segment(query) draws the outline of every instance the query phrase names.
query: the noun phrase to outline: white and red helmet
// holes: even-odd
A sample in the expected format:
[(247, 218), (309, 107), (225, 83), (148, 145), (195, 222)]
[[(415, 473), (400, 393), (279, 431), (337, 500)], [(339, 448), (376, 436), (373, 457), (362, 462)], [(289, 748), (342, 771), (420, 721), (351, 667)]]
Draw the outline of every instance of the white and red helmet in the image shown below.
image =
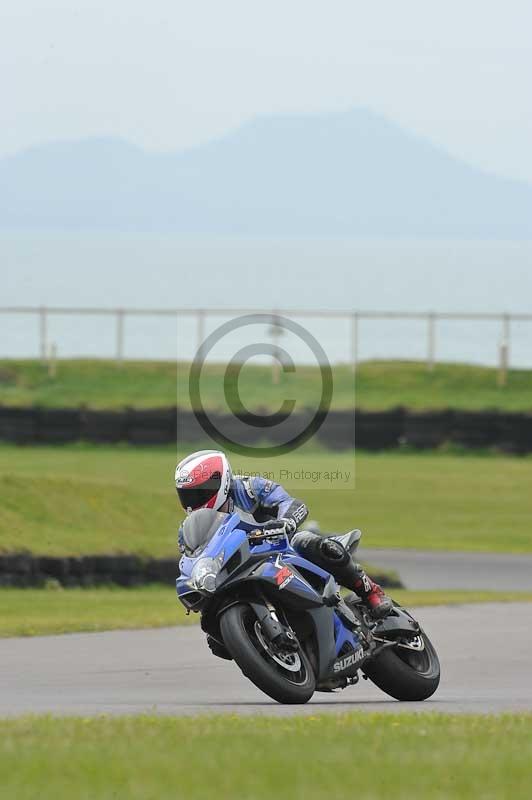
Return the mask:
[(232, 476), (231, 469), (227, 458), (223, 452), (211, 450), (206, 450), (193, 453), (181, 461), (176, 467), (175, 480), (177, 493), (182, 506), (188, 512), (203, 508), (219, 510), (227, 500), (230, 491)]

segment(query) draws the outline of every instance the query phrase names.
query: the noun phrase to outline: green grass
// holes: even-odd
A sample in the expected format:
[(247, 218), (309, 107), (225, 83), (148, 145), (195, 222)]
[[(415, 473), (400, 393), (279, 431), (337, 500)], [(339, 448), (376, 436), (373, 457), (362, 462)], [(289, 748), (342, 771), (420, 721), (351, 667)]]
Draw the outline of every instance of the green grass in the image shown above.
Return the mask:
[(0, 589), (0, 637), (46, 635), (63, 633), (103, 631), (107, 630), (152, 628), (199, 622), (197, 614), (187, 616), (183, 606), (178, 602), (174, 587), (151, 586), (134, 589), (110, 588), (84, 589)]
[[(0, 589), (0, 637), (46, 635), (84, 631), (89, 632), (119, 629), (135, 629), (199, 623), (198, 614), (186, 615), (184, 608), (177, 600), (174, 587), (151, 586), (134, 589), (111, 588), (81, 589)], [(418, 606), (488, 602), (532, 602), (532, 593), (515, 592), (417, 591), (394, 590), (390, 592), (396, 601), (410, 608)]]
[(20, 800), (127, 800), (198, 800), (211, 797), (221, 800), (269, 800), (280, 796), (297, 800), (322, 800), (325, 796), (340, 800), (388, 798), (410, 800), (413, 796), (429, 800), (472, 800), (529, 799), (532, 776), (532, 714), (489, 716), (397, 713), (399, 714), (359, 713), (273, 717), (202, 716), (182, 718), (148, 716), (57, 719), (31, 716), (0, 722), (0, 796)]
[[(441, 453), (393, 453), (371, 454), (357, 454), (355, 489), (349, 484), (314, 483), (294, 478), (282, 481), (290, 492), (308, 501), (311, 517), (319, 521), (324, 531), (344, 531), (357, 525), (364, 533), (363, 544), (369, 547), (402, 547), (441, 550), (532, 552), (532, 458), (463, 456)], [(86, 446), (20, 448), (0, 445), (0, 552), (26, 549), (35, 553), (74, 554), (126, 552), (161, 556), (175, 554), (177, 525), (182, 516), (176, 500), (173, 475), (177, 455), (173, 448), (92, 447)], [(271, 461), (235, 460), (235, 468), (269, 470), (278, 478), (280, 467), (294, 472), (299, 469), (353, 471), (353, 455), (305, 451)]]
[[(56, 377), (50, 377), (47, 368), (35, 360), (2, 360), (0, 364), (0, 405), (40, 405), (46, 407), (76, 407), (82, 405), (94, 408), (144, 407), (189, 406), (188, 387), (189, 363), (127, 361), (119, 369), (114, 362), (101, 360), (67, 360), (58, 362)], [(375, 361), (359, 364), (356, 381), (356, 402), (358, 407), (368, 409), (383, 409), (401, 405), (414, 409), (432, 409), (436, 408), (532, 410), (532, 370), (510, 370), (505, 388), (497, 387), (497, 370), (490, 368), (457, 364), (438, 364), (433, 372), (428, 372), (423, 362)], [(315, 407), (322, 386), (316, 368), (310, 366), (298, 366), (294, 374), (282, 374), (279, 386), (273, 385), (270, 367), (248, 364), (242, 370), (239, 383), (242, 400), (249, 408), (277, 409), (285, 397), (296, 397), (299, 405)], [(205, 408), (226, 408), (223, 391), (224, 364), (206, 365), (202, 382), (202, 396)], [(354, 399), (353, 373), (348, 365), (337, 365), (333, 367), (334, 379), (333, 408), (352, 408)]]

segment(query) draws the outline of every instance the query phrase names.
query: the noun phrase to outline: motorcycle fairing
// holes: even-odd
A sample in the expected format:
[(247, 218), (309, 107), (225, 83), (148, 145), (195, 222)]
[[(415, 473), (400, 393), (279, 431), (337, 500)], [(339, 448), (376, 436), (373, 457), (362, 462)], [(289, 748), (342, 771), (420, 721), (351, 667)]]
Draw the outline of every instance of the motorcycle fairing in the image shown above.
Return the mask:
[(390, 614), (382, 620), (378, 622), (373, 632), (375, 636), (383, 636), (390, 639), (406, 636), (410, 637), (419, 633), (420, 629), (419, 624), (406, 610), (399, 606), (395, 606)]
[[(176, 581), (176, 590), (179, 598), (189, 608), (195, 608), (192, 601), (198, 598), (200, 602), (205, 599), (191, 582), (190, 577), (195, 563), (202, 558), (217, 558), (222, 554), (223, 561), (216, 579), (218, 616), (228, 605), (222, 598), (231, 598), (230, 589), (246, 585), (260, 587), (260, 592), (252, 592), (256, 596), (261, 594), (274, 598), (282, 591), (284, 604), (306, 614), (311, 623), (317, 652), (317, 677), (319, 681), (338, 676), (339, 671), (344, 675), (355, 674), (359, 668), (361, 659), (353, 666), (338, 670), (339, 653), (358, 653), (363, 647), (356, 633), (346, 626), (328, 602), (324, 603), (324, 595), (332, 594), (330, 573), (297, 554), (285, 539), (250, 542), (247, 534), (256, 527), (244, 522), (235, 512), (216, 532), (200, 554), (193, 557), (183, 556), (179, 562), (180, 574)], [(315, 575), (317, 585), (323, 585), (321, 593), (308, 582), (300, 570)], [(236, 565), (233, 569), (229, 570), (231, 558)]]

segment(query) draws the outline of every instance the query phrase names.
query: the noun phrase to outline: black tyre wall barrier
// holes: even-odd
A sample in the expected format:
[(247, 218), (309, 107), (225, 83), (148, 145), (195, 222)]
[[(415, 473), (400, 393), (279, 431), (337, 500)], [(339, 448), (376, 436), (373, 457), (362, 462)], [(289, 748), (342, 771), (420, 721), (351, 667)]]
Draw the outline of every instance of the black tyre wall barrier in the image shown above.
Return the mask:
[(82, 438), (82, 411), (74, 409), (43, 409), (36, 412), (37, 430), (37, 441), (47, 444), (63, 444), (78, 441)]
[(127, 412), (127, 439), (130, 443), (139, 445), (148, 444), (163, 444), (176, 441), (177, 433), (177, 421), (176, 408), (171, 409), (145, 410), (131, 410)]
[(37, 556), (27, 553), (0, 554), (0, 586), (6, 586), (23, 588), (44, 586), (48, 581), (55, 581), (63, 587), (85, 587), (112, 584), (128, 587), (151, 583), (174, 584), (178, 573), (177, 558), (159, 559), (142, 559), (135, 555), (101, 555), (70, 557)]
[(449, 441), (463, 446), (467, 448), (486, 448), (496, 445), (500, 438), (500, 415), (498, 411), (476, 412), (453, 411)]
[(405, 413), (404, 424), (403, 440), (411, 446), (420, 449), (432, 449), (437, 447), (449, 440), (452, 426), (453, 415), (453, 411), (448, 411), (420, 412), (409, 411)]
[[(495, 447), (507, 453), (524, 454), (532, 452), (532, 413), (448, 410), (419, 412), (399, 408), (380, 412), (357, 411), (330, 411), (316, 435), (320, 443), (333, 449), (344, 450), (358, 448), (372, 450), (393, 449), (405, 444), (420, 449), (434, 448), (448, 442), (470, 449)], [(77, 441), (108, 443), (127, 442), (134, 445), (156, 445), (182, 443), (206, 442), (209, 437), (202, 424), (205, 418), (186, 410), (176, 408), (114, 411), (108, 410), (19, 408), (0, 407), (0, 441), (18, 444), (60, 444)], [(290, 416), (278, 426), (257, 427), (254, 417), (243, 415), (238, 419), (227, 414), (210, 413), (208, 419), (228, 438), (245, 445), (262, 442), (277, 444), (287, 441), (306, 427), (311, 412), (301, 411)]]
[(0, 440), (18, 444), (29, 444), (37, 441), (38, 425), (38, 411), (33, 408), (12, 408), (0, 407)]
[(86, 410), (82, 412), (82, 423), (81, 438), (86, 441), (94, 443), (116, 443), (127, 440), (127, 413), (120, 411), (106, 411)]
[(532, 452), (532, 415), (520, 414), (511, 414), (501, 415), (499, 421), (499, 435), (497, 445), (502, 451), (514, 454), (522, 455)]
[(359, 414), (356, 414), (352, 411), (338, 411), (333, 413), (329, 412), (325, 420), (316, 435), (319, 442), (326, 447), (336, 450), (354, 449), (356, 442), (356, 437), (358, 432), (357, 421)]
[(357, 447), (370, 450), (382, 450), (398, 447), (402, 440), (404, 431), (405, 413), (403, 409), (398, 408), (390, 411), (376, 412), (355, 411), (355, 442)]

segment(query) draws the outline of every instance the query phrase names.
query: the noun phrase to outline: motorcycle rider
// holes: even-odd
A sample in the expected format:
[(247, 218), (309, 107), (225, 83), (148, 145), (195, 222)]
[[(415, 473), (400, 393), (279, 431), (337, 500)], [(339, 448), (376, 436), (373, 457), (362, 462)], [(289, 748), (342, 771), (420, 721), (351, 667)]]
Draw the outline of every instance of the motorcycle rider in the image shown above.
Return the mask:
[[(381, 618), (387, 615), (392, 607), (392, 601), (386, 596), (381, 587), (370, 579), (360, 565), (352, 560), (351, 555), (342, 543), (331, 537), (325, 537), (306, 531), (296, 531), (309, 514), (304, 502), (290, 496), (280, 484), (258, 476), (233, 475), (226, 455), (222, 451), (204, 450), (193, 453), (178, 463), (175, 474), (176, 489), (180, 501), (187, 514), (203, 507), (229, 513), (236, 509), (252, 515), (253, 519), (274, 535), (286, 533), (294, 549), (303, 557), (331, 573), (340, 584), (356, 593), (362, 600), (375, 618)], [(180, 527), (178, 539), (181, 552), (185, 551)]]

